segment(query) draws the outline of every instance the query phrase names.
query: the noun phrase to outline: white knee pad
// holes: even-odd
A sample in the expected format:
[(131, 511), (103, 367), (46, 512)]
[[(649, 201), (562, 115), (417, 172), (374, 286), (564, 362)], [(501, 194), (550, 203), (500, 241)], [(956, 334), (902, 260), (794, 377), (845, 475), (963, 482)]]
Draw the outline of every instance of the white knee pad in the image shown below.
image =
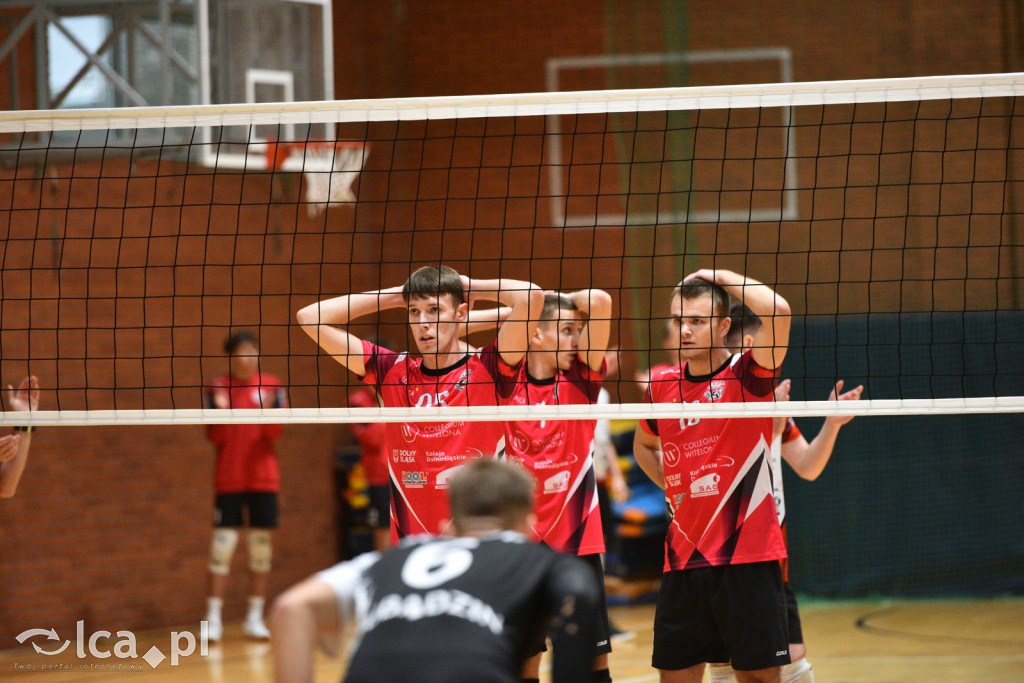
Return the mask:
[(254, 529), (249, 532), (248, 541), (249, 565), (251, 571), (263, 573), (270, 571), (271, 567), (272, 549), (271, 540), (272, 536), (270, 530), (260, 529)]
[(736, 679), (734, 671), (730, 665), (718, 666), (711, 665), (707, 667), (709, 674), (709, 679), (710, 683), (736, 683)]
[(215, 528), (211, 545), (209, 571), (214, 574), (223, 575), (229, 575), (231, 561), (238, 542), (239, 535), (237, 529), (225, 528)]
[(783, 667), (781, 673), (781, 677), (782, 683), (814, 683), (814, 678), (811, 664), (804, 658)]

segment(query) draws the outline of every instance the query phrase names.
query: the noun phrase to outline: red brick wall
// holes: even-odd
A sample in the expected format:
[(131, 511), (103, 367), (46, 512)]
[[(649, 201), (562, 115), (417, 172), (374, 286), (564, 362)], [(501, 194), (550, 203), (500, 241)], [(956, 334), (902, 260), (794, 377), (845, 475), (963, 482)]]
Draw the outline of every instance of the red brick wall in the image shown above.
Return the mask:
[[(83, 159), (73, 169), (66, 160), (5, 169), (0, 176), (0, 247), (3, 251), (0, 380), (14, 383), (29, 370), (42, 378), (45, 409), (199, 407), (202, 384), (225, 368), (220, 345), (229, 328), (245, 326), (260, 332), (265, 368), (287, 381), (293, 406), (340, 405), (350, 377), (290, 325), (296, 309), (320, 296), (398, 284), (414, 265), (442, 260), (477, 277), (503, 275), (564, 289), (595, 285), (614, 291), (642, 276), (661, 288), (677, 280), (679, 235), (670, 230), (553, 229), (542, 171), (541, 120), (470, 122), (442, 123), (371, 126), (372, 152), (360, 181), (359, 208), (331, 208), (327, 222), (308, 219), (301, 207), (268, 204), (267, 178), (220, 174), (214, 178), (195, 166), (137, 158), (133, 167), (117, 156), (101, 164)], [(999, 4), (911, 2), (788, 3), (680, 2), (685, 11), (685, 44), (664, 29), (663, 3), (576, 2), (485, 3), (448, 0), (367, 3), (337, 0), (334, 15), (336, 93), (340, 98), (477, 94), (543, 90), (546, 58), (618, 52), (782, 46), (791, 48), (796, 81), (1003, 71), (1018, 62)], [(212, 494), (212, 451), (199, 426), (56, 428), (39, 432), (18, 497), (0, 504), (0, 648), (26, 627), (70, 632), (78, 618), (94, 629), (146, 629), (193, 623), (203, 614)], [(745, 268), (765, 280), (819, 285), (782, 285), (800, 311), (843, 312), (871, 310), (911, 310), (945, 302), (970, 309), (1012, 299), (1004, 289), (931, 290), (935, 276), (963, 277), (956, 264), (971, 264), (971, 272), (1012, 272), (1021, 254), (985, 246), (1011, 235), (1012, 226), (984, 217), (971, 229), (981, 248), (970, 252), (957, 219), (927, 222), (906, 234), (924, 250), (900, 263), (902, 225), (843, 225), (832, 214), (848, 198), (824, 189), (801, 196), (801, 219), (779, 226), (693, 228), (697, 252), (720, 243), (718, 265)], [(335, 426), (290, 426), (280, 442), (283, 478), (281, 531), (277, 534), (273, 593), (337, 557), (332, 457), (345, 429)], [(613, 334), (627, 345), (667, 294), (642, 287), (616, 301), (621, 322)], [(980, 160), (961, 154), (913, 164), (914, 179), (924, 182), (940, 167), (951, 177), (973, 162), (988, 180), (1005, 177), (1007, 160), (991, 153)], [(850, 196), (854, 204), (870, 201), (883, 211), (927, 213), (940, 198), (925, 186), (913, 195)], [(851, 151), (878, 144), (878, 132), (866, 123), (855, 146), (812, 127), (799, 132), (798, 149)], [(801, 186), (823, 188), (841, 175), (871, 178), (872, 163), (855, 161), (848, 170), (827, 162), (800, 165)], [(962, 206), (991, 207), (999, 191), (983, 185), (942, 199)], [(245, 589), (244, 555), (237, 554), (227, 617), (240, 617)], [(691, 83), (749, 80), (751, 71), (693, 70)], [(380, 315), (382, 334), (405, 345), (400, 313)], [(999, 145), (1006, 123), (995, 120), (978, 138)], [(602, 79), (569, 74), (565, 87), (603, 87)], [(886, 282), (869, 292), (863, 272), (880, 281), (905, 273), (903, 288)], [(904, 145), (912, 131), (891, 129), (885, 144)], [(614, 136), (600, 136), (587, 151), (614, 150)], [(836, 271), (849, 274), (841, 292), (833, 285)], [(629, 82), (619, 74), (615, 86), (662, 84)], [(912, 173), (898, 162), (891, 172)], [(359, 332), (377, 329), (372, 319)]]

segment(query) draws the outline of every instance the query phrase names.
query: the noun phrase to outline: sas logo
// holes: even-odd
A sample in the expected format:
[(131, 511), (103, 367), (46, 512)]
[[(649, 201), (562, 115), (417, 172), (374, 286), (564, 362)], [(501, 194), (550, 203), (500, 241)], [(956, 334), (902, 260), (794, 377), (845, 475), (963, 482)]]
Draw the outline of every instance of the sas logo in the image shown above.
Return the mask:
[(720, 401), (724, 393), (725, 386), (725, 382), (721, 380), (713, 380), (704, 394), (704, 399), (709, 402), (716, 402)]
[(719, 495), (719, 489), (720, 475), (716, 473), (711, 473), (693, 481), (690, 486), (690, 490), (691, 496), (696, 497)]
[(461, 464), (460, 466), (456, 466), (443, 471), (437, 474), (436, 479), (436, 487), (440, 489), (448, 489), (451, 478), (462, 468)]
[(554, 475), (546, 480), (544, 483), (544, 492), (549, 494), (567, 491), (569, 487), (570, 472), (567, 470)]
[(428, 473), (424, 471), (402, 471), (402, 486), (409, 488), (421, 488), (425, 486), (428, 478)]

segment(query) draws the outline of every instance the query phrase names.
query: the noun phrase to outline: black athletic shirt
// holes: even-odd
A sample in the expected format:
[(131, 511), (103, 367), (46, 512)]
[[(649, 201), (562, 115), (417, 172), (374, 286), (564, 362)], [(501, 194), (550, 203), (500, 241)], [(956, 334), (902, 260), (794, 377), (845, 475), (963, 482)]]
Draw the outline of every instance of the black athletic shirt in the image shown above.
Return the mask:
[(350, 683), (423, 682), (517, 682), (525, 655), (536, 650), (547, 632), (554, 644), (553, 680), (568, 683), (591, 680), (594, 621), (600, 597), (592, 570), (576, 558), (560, 555), (513, 532), (502, 532), (483, 538), (413, 536), (391, 551), (367, 554), (318, 574), (316, 578), (328, 584), (338, 597), (342, 619), (355, 616), (360, 624), (345, 680)]

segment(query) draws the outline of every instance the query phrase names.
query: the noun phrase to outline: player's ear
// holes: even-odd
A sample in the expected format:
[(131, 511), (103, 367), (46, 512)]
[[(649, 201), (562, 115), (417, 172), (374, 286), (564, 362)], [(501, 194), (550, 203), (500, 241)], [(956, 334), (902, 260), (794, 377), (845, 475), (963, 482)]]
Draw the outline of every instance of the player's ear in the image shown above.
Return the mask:
[(746, 351), (753, 348), (753, 335), (747, 334), (743, 336), (742, 345), (742, 351)]
[(728, 333), (731, 326), (731, 318), (728, 316), (721, 316), (720, 328), (719, 332), (723, 340)]
[(468, 317), (468, 303), (464, 302), (457, 305), (455, 310), (455, 314), (456, 320), (461, 321), (465, 321)]

